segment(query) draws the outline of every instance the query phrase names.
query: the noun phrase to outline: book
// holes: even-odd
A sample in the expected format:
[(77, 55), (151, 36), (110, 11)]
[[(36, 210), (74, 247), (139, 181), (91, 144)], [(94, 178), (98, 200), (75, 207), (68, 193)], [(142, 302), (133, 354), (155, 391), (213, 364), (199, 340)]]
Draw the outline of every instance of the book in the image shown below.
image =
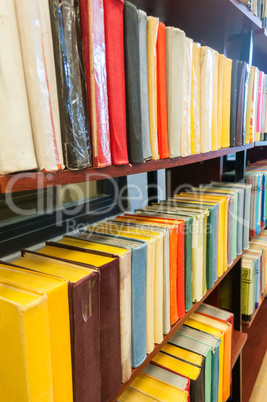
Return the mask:
[(236, 117), (237, 115), (236, 122), (236, 129), (235, 146), (239, 146), (243, 145), (243, 116), (244, 112), (245, 92), (245, 86), (247, 70), (247, 65), (246, 63), (242, 61), (238, 61), (237, 78), (237, 96)]
[(180, 139), (181, 121), (182, 87), (182, 82), (184, 59), (185, 35), (184, 31), (173, 27), (166, 27), (166, 76), (167, 98), (168, 135), (169, 145), (169, 154), (171, 159), (180, 155)]
[(245, 85), (244, 94), (243, 114), (243, 137), (242, 135), (243, 141), (243, 145), (247, 144), (248, 142), (248, 127), (247, 125), (249, 121), (248, 120), (248, 110), (249, 98), (249, 94), (251, 89), (249, 83), (250, 83), (250, 79), (251, 69), (249, 64), (247, 64), (246, 67)]
[(20, 38), (21, 47), (30, 113), (35, 151), (39, 170), (54, 171), (64, 169), (60, 125), (59, 111), (54, 59), (50, 19), (49, 6), (47, 1), (19, 1), (15, 0), (15, 5)]
[[(143, 121), (144, 108), (143, 101), (141, 102), (143, 95), (141, 89), (141, 83), (145, 84), (142, 77), (142, 81), (140, 81), (140, 67), (139, 38), (139, 33), (138, 12), (136, 7), (131, 3), (125, 0), (124, 5), (124, 44), (125, 66), (125, 79), (126, 101), (127, 142), (129, 162), (134, 163), (143, 162), (144, 158), (143, 141), (141, 135), (145, 132), (146, 138), (148, 132), (144, 131)], [(144, 54), (141, 53), (141, 57), (144, 58)], [(143, 91), (146, 91), (145, 86)]]
[(205, 303), (203, 303), (198, 307), (197, 311), (198, 313), (202, 313), (227, 322), (232, 325), (232, 329), (233, 331), (234, 319), (234, 314), (230, 312), (217, 307), (215, 307)]
[(200, 60), (201, 48), (199, 43), (193, 42), (192, 65), (191, 91), (191, 153), (196, 154), (200, 153)]
[(130, 386), (128, 386), (125, 391), (121, 394), (117, 400), (117, 401), (122, 402), (132, 402), (137, 401), (144, 402), (159, 401), (159, 399), (157, 399), (148, 395), (141, 391)]
[(224, 59), (223, 80), (223, 101), (222, 108), (223, 106), (222, 113), (222, 148), (226, 148), (230, 146), (230, 124), (231, 102), (231, 87), (232, 61), (231, 59), (225, 57)]
[(189, 392), (190, 388), (190, 380), (187, 378), (175, 373), (173, 373), (151, 363), (148, 363), (144, 368), (142, 372), (142, 373), (147, 374), (146, 375), (159, 380), (169, 385), (171, 385), (181, 390), (183, 390)]
[(148, 88), (148, 79), (147, 56), (147, 15), (143, 10), (138, 10), (138, 23), (139, 45), (139, 58), (140, 80), (140, 93), (141, 115), (141, 139), (143, 150), (143, 157), (145, 161), (150, 160), (152, 156), (151, 151), (150, 136), (149, 113)]
[[(104, 11), (103, 0), (80, 0), (82, 38), (84, 50), (85, 72), (87, 89), (88, 105), (90, 121), (93, 155), (93, 166), (97, 168), (109, 166), (111, 163), (110, 133), (107, 85), (106, 54), (104, 24)], [(101, 58), (101, 64), (99, 61)]]
[[(49, 0), (51, 24), (55, 64), (60, 118), (62, 145), (65, 166), (69, 169), (74, 170), (82, 169), (91, 166), (92, 162), (90, 129), (85, 76), (84, 56), (80, 23), (80, 9), (79, 2), (72, 0), (58, 4), (58, 0)], [(72, 24), (68, 24), (71, 19)]]
[(256, 283), (255, 279), (256, 273), (255, 261), (244, 261), (242, 258), (241, 263), (241, 286), (242, 296), (241, 303), (242, 319), (245, 321), (251, 321), (252, 318), (255, 311)]
[(191, 89), (192, 67), (192, 62), (193, 40), (186, 37), (184, 47), (184, 57), (183, 74), (182, 81), (183, 79), (182, 90), (182, 101), (181, 108), (182, 106), (181, 117), (181, 142), (180, 146), (181, 152), (181, 156), (187, 156), (191, 154)]
[(125, 89), (125, 77), (124, 54), (124, 39), (123, 16), (124, 1), (118, 0), (108, 1), (110, 0), (103, 0), (104, 12), (104, 22), (106, 59), (107, 81), (108, 103), (110, 135), (111, 159), (113, 165), (122, 165), (128, 163), (127, 139), (126, 134), (126, 112)]
[[(0, 306), (1, 310), (0, 331), (0, 351), (1, 355), (0, 374), (2, 379), (1, 388), (1, 400), (21, 400), (38, 400), (49, 401), (54, 399), (51, 361), (47, 295), (44, 293), (30, 290), (16, 285), (11, 282), (7, 282), (0, 280)], [(14, 379), (16, 379), (16, 386), (14, 386)]]
[(236, 133), (237, 113), (237, 96), (238, 86), (237, 88), (238, 82), (238, 61), (233, 59), (232, 63), (231, 82), (231, 102), (230, 123), (230, 146), (233, 147), (236, 145)]
[(264, 87), (265, 85), (265, 76), (264, 72), (260, 71), (259, 72), (259, 76), (258, 87), (257, 92), (258, 90), (258, 98), (256, 116), (256, 141), (260, 141), (261, 139), (262, 128), (263, 108)]
[[(51, 361), (51, 380), (53, 391), (53, 398), (59, 402), (63, 396), (66, 401), (73, 401), (73, 391), (72, 384), (75, 384), (72, 368), (71, 349), (70, 324), (68, 290), (68, 283), (66, 280), (41, 273), (41, 263), (38, 273), (24, 269), (24, 258), (19, 258), (11, 264), (1, 262), (0, 267), (0, 280), (8, 281), (15, 286), (19, 287), (22, 292), (26, 289), (31, 292), (38, 292), (47, 295), (47, 309), (48, 331), (46, 335), (47, 339), (50, 339), (49, 346), (49, 353)], [(67, 384), (64, 382), (68, 379)], [(97, 381), (97, 374), (95, 378)]]
[(91, 242), (84, 239), (80, 239), (70, 236), (64, 236), (59, 242), (59, 243), (89, 250), (94, 250), (102, 252), (108, 256), (111, 254), (117, 255), (119, 258), (120, 282), (120, 328), (121, 350), (122, 383), (128, 381), (131, 375), (131, 298), (131, 252), (129, 249), (103, 244)]
[(184, 391), (172, 386), (167, 384), (162, 381), (156, 379), (146, 375), (141, 372), (134, 380), (131, 384), (131, 387), (143, 393), (152, 397), (159, 398), (158, 400), (163, 400), (167, 402), (175, 401), (184, 402), (188, 400), (188, 392)]
[(215, 150), (219, 149), (218, 138), (218, 80), (219, 58), (219, 53), (216, 51), (214, 51), (214, 61), (213, 82), (213, 92), (212, 113), (212, 129), (211, 150)]
[(183, 325), (176, 334), (185, 337), (187, 341), (192, 340), (196, 342), (201, 345), (203, 345), (206, 347), (211, 348), (212, 353), (211, 354), (212, 361), (211, 362), (211, 370), (212, 374), (211, 379), (211, 398), (214, 402), (218, 400), (219, 384), (219, 349), (221, 341), (218, 337), (209, 334), (193, 328), (185, 325)]
[(200, 68), (200, 77), (201, 83), (200, 98), (200, 147), (201, 153), (203, 153), (211, 151), (212, 133), (212, 125), (213, 103), (213, 90), (214, 68), (214, 63), (215, 55), (214, 50), (205, 46), (201, 47)]
[(218, 97), (217, 108), (218, 106), (217, 113), (217, 137), (218, 149), (221, 149), (222, 145), (222, 135), (223, 121), (222, 123), (223, 115), (223, 101), (224, 81), (224, 72), (225, 60), (225, 56), (221, 54), (219, 54), (218, 59)]
[(152, 359), (152, 363), (157, 365), (160, 367), (170, 370), (171, 372), (179, 374), (186, 377), (190, 379), (190, 401), (195, 402), (199, 400), (205, 401), (205, 390), (203, 370), (199, 366), (189, 363), (177, 358), (173, 357), (159, 351)]
[[(37, 165), (34, 149), (31, 124), (24, 73), (20, 42), (16, 16), (14, 0), (7, 2), (2, 0), (0, 6), (0, 12), (3, 17), (0, 34), (1, 43), (3, 43), (0, 52), (1, 74), (1, 87), (3, 92), (1, 97), (0, 106), (0, 124), (1, 128), (0, 133), (1, 148), (0, 155), (0, 175), (21, 171), (36, 169)], [(14, 120), (14, 112), (17, 116)]]
[(169, 158), (168, 130), (167, 104), (166, 83), (166, 36), (165, 32), (166, 28), (162, 22), (159, 22), (158, 28), (157, 45), (157, 116), (158, 128), (157, 132), (158, 138), (158, 147), (160, 159)]
[[(101, 400), (107, 400), (113, 397), (119, 389), (121, 384), (121, 364), (120, 341), (120, 320), (119, 313), (120, 309), (119, 302), (119, 259), (113, 255), (107, 256), (95, 251), (90, 251), (70, 246), (64, 245), (58, 243), (48, 242), (46, 246), (37, 252), (63, 261), (71, 261), (74, 263), (90, 269), (94, 268), (95, 271), (100, 273), (101, 280), (100, 283), (100, 363), (101, 385)], [(90, 343), (90, 336), (88, 340)]]
[(157, 54), (156, 49), (159, 18), (149, 16), (147, 19), (147, 57), (148, 79), (148, 92), (149, 114), (150, 136), (150, 141), (152, 156), (152, 160), (156, 160), (159, 159), (158, 143), (157, 132), (157, 125), (158, 127), (157, 118)]
[[(131, 351), (132, 367), (135, 368), (139, 366), (146, 358), (146, 270), (147, 250), (147, 246), (145, 241), (130, 239), (98, 232), (83, 232), (78, 235), (78, 237), (89, 241), (98, 242), (101, 244), (109, 244), (113, 246), (125, 247), (131, 249)], [(168, 333), (170, 329), (170, 316), (167, 325), (166, 333)]]

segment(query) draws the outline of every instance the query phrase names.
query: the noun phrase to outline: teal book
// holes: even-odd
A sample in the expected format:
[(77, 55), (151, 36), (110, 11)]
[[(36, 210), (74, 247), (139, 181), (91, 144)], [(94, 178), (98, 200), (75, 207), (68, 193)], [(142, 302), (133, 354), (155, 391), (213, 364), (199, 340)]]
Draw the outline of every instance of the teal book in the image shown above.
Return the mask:
[(211, 335), (190, 327), (183, 325), (177, 333), (185, 337), (187, 337), (196, 341), (211, 348), (212, 352), (212, 357), (211, 368), (212, 372), (211, 383), (211, 402), (218, 402), (219, 384), (219, 348), (221, 340), (215, 336)]
[(211, 394), (212, 374), (213, 376), (212, 369), (212, 347), (201, 343), (193, 339), (180, 334), (178, 332), (172, 336), (169, 342), (171, 344), (200, 355), (204, 357), (205, 382), (205, 402), (211, 402)]
[(96, 242), (103, 243), (114, 246), (126, 247), (131, 249), (131, 343), (132, 367), (135, 368), (142, 364), (146, 357), (146, 260), (147, 246), (145, 242), (139, 241), (118, 236), (95, 232), (86, 231), (78, 234), (78, 237), (84, 240), (88, 240)]

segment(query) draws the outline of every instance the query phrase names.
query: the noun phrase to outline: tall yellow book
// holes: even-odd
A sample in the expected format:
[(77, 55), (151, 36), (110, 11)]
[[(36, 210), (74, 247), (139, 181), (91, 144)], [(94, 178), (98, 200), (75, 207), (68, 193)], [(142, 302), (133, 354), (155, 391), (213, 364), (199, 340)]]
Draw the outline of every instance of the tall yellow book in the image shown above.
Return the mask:
[[(22, 288), (26, 287), (34, 292), (42, 292), (47, 294), (47, 298), (50, 337), (51, 347), (51, 358), (53, 378), (54, 401), (62, 401), (63, 395), (66, 401), (73, 401), (72, 378), (71, 347), (70, 338), (69, 304), (68, 293), (68, 282), (62, 279), (39, 273), (34, 273), (20, 268), (7, 265), (1, 262), (0, 271), (0, 280), (9, 281)], [(20, 267), (23, 257), (13, 263)]]
[(47, 295), (41, 292), (35, 292), (26, 288), (22, 288), (7, 281), (1, 281), (0, 284), (0, 388), (0, 401), (19, 402), (37, 401), (50, 402), (54, 400), (52, 374), (48, 310)]

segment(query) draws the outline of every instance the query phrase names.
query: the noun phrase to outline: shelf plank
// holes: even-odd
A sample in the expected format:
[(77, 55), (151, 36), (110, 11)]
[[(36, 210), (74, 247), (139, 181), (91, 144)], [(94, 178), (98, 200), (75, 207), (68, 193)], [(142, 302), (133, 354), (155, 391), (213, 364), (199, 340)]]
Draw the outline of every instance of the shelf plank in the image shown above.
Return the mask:
[(115, 402), (117, 399), (131, 383), (136, 377), (151, 360), (161, 349), (170, 339), (178, 330), (190, 316), (204, 301), (212, 292), (235, 265), (241, 258), (242, 254), (236, 258), (233, 263), (221, 277), (215, 282), (213, 287), (207, 291), (201, 300), (193, 305), (191, 309), (180, 319), (173, 325), (169, 333), (165, 335), (163, 340), (160, 344), (156, 345), (153, 351), (149, 354), (147, 356), (144, 362), (137, 368), (132, 370), (132, 374), (130, 380), (125, 383), (121, 385), (121, 387), (119, 391), (114, 398), (112, 402)]
[(222, 149), (216, 151), (184, 157), (179, 157), (171, 159), (164, 159), (155, 161), (151, 161), (130, 165), (116, 166), (112, 165), (105, 168), (90, 168), (78, 171), (74, 171), (64, 170), (53, 173), (35, 172), (29, 172), (19, 173), (3, 176), (0, 175), (0, 193), (9, 193), (25, 191), (76, 183), (80, 183), (89, 181), (93, 181), (119, 177), (146, 172), (176, 167), (203, 161), (246, 150), (254, 147), (254, 142), (248, 145)]
[[(253, 146), (258, 147), (267, 146), (267, 141), (257, 141), (253, 144), (256, 144)], [(267, 48), (267, 37), (266, 39), (266, 50)]]
[(231, 360), (231, 366), (233, 370), (233, 368), (242, 350), (247, 340), (248, 336), (246, 333), (241, 332), (234, 330), (233, 333), (232, 353)]

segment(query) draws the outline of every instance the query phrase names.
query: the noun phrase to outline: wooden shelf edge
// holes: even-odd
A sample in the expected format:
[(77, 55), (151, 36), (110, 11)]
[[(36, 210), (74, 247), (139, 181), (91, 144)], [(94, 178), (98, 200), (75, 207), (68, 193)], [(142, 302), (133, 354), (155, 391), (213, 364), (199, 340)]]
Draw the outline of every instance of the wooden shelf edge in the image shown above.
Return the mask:
[(231, 3), (237, 7), (242, 14), (252, 22), (255, 26), (255, 28), (262, 28), (262, 23), (260, 18), (253, 14), (254, 13), (250, 10), (243, 4), (237, 0), (229, 0), (230, 2)]
[(260, 303), (258, 307), (255, 311), (251, 320), (249, 321), (242, 321), (242, 325), (243, 329), (247, 329), (250, 328), (254, 320), (257, 315), (258, 311), (259, 311), (262, 304), (266, 296), (265, 294), (264, 294)]
[(131, 383), (136, 377), (151, 360), (161, 349), (171, 338), (184, 323), (190, 316), (204, 301), (230, 271), (241, 258), (242, 254), (241, 253), (234, 261), (230, 267), (228, 267), (227, 271), (223, 273), (223, 275), (215, 282), (213, 287), (207, 291), (201, 300), (193, 305), (191, 309), (180, 319), (173, 325), (169, 333), (165, 335), (161, 343), (156, 345), (153, 351), (149, 354), (147, 356), (144, 362), (137, 368), (133, 369), (131, 377), (126, 383), (122, 384), (120, 389), (112, 401), (115, 402), (117, 399)]
[(254, 143), (235, 147), (226, 148), (201, 154), (191, 155), (184, 157), (179, 157), (171, 159), (165, 159), (154, 161), (148, 161), (143, 163), (139, 163), (131, 165), (114, 166), (114, 165), (104, 168), (88, 168), (83, 170), (75, 171), (64, 170), (53, 173), (35, 172), (28, 172), (18, 173), (2, 176), (0, 174), (0, 193), (9, 193), (40, 189), (54, 186), (100, 180), (119, 177), (146, 172), (176, 167), (199, 162), (250, 149), (254, 147)]
[(231, 366), (233, 370), (233, 368), (242, 350), (247, 340), (248, 336), (248, 334), (234, 330), (233, 333), (232, 353), (231, 360)]
[[(267, 146), (267, 141), (256, 141), (254, 144), (255, 147), (258, 147)], [(266, 45), (267, 43), (267, 37), (266, 39)]]

